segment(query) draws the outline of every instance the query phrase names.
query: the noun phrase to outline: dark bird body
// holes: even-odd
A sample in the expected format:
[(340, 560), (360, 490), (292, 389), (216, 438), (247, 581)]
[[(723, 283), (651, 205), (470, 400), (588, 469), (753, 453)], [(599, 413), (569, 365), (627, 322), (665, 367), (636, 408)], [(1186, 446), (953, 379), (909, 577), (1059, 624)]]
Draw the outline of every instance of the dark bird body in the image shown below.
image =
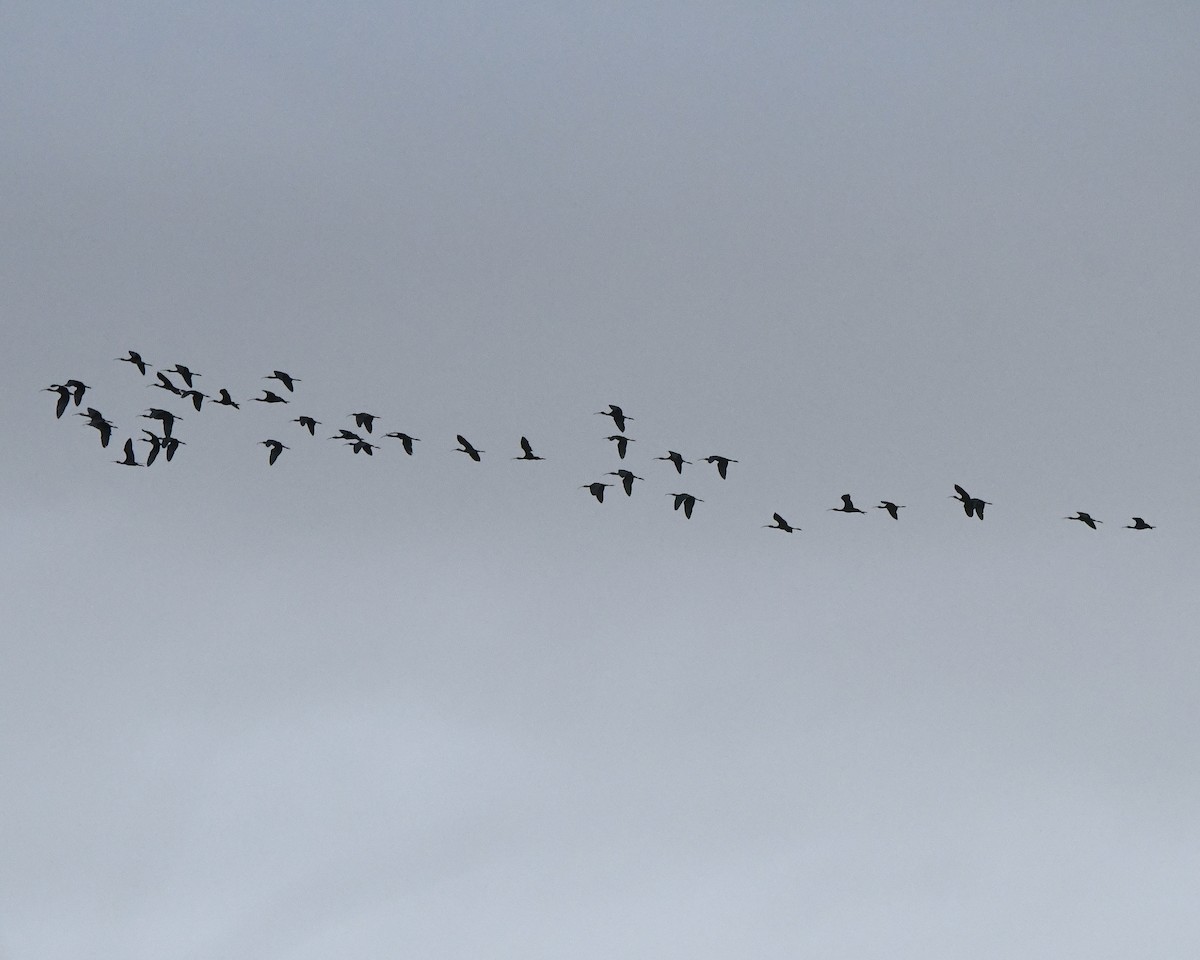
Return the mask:
[(72, 394), (71, 388), (62, 384), (55, 384), (43, 389), (45, 391), (58, 393), (58, 400), (56, 404), (56, 418), (61, 418), (68, 406), (71, 400)]
[(363, 412), (359, 412), (348, 415), (354, 418), (357, 426), (366, 430), (367, 433), (372, 433), (374, 420), (377, 419), (376, 415)]
[(764, 525), (764, 528), (781, 530), (790, 533), (800, 529), (792, 526), (778, 513), (774, 513), (773, 516), (775, 523), (770, 525)]
[(293, 377), (284, 371), (274, 370), (272, 374), (262, 379), (276, 379), (290, 392), (294, 392), (294, 383), (301, 380)]
[(627, 444), (634, 441), (630, 438), (620, 435), (607, 436), (607, 440), (616, 442), (618, 455), (619, 459), (624, 459), (627, 451)]
[(233, 407), (235, 409), (240, 409), (240, 405), (233, 400), (227, 389), (221, 388), (219, 391), (219, 397), (211, 402), (220, 405)]
[(307, 429), (311, 436), (315, 436), (315, 426), (320, 424), (320, 422), (308, 416), (300, 416), (292, 421), (300, 424), (302, 428)]
[(596, 498), (598, 502), (603, 503), (605, 489), (612, 485), (601, 482), (594, 482), (580, 487), (589, 490), (590, 494)]
[(157, 408), (150, 408), (142, 418), (156, 419), (163, 423), (164, 437), (171, 437), (174, 423), (180, 418), (169, 411)]
[(522, 436), (520, 439), (520, 445), (523, 451), (523, 456), (511, 458), (517, 460), (543, 460), (544, 458), (534, 455), (530, 443), (526, 437)]
[(115, 358), (119, 361), (124, 362), (128, 362), (136, 366), (142, 376), (146, 374), (147, 365), (140, 354), (130, 349), (127, 357), (119, 358)]
[(905, 505), (899, 505), (890, 501), (884, 501), (880, 502), (876, 509), (885, 509), (893, 519), (898, 519), (898, 510), (905, 508)]
[(207, 399), (207, 395), (202, 394), (199, 390), (189, 389), (180, 392), (181, 399), (182, 398), (191, 400), (195, 410), (200, 412), (203, 400)]
[(379, 448), (364, 439), (360, 439), (355, 441), (347, 441), (347, 445), (352, 447), (354, 454), (366, 453), (369, 456), (373, 456), (373, 451)]
[(1078, 511), (1075, 516), (1065, 518), (1065, 519), (1081, 521), (1090, 528), (1094, 530), (1096, 529), (1096, 524), (1103, 522), (1094, 519), (1088, 512)]
[(678, 473), (682, 474), (682, 465), (686, 463), (690, 465), (692, 463), (683, 459), (682, 455), (674, 451), (668, 451), (668, 456), (656, 457), (655, 459), (668, 461), (673, 463)]
[(259, 398), (252, 398), (255, 402), (272, 403), (288, 403), (289, 401), (271, 391), (263, 389), (264, 396)]
[(630, 471), (625, 469), (621, 469), (614, 472), (610, 472), (606, 475), (614, 475), (620, 478), (625, 491), (628, 497), (632, 495), (633, 483), (634, 480), (642, 480), (644, 479), (635, 475)]
[(419, 438), (413, 437), (401, 432), (392, 432), (385, 435), (387, 437), (399, 439), (401, 442), (406, 455), (413, 456), (413, 442), (419, 442)]
[(858, 508), (854, 505), (850, 494), (842, 494), (841, 498), (843, 502), (843, 506), (838, 508), (829, 508), (829, 510), (836, 512), (841, 512), (849, 514), (857, 513), (860, 514), (865, 514), (865, 511)]
[(80, 406), (84, 394), (89, 387), (80, 381), (75, 379), (71, 379), (66, 382), (66, 386), (71, 389), (75, 406)]
[(739, 461), (720, 456), (714, 455), (704, 458), (705, 462), (712, 464), (716, 464), (719, 475), (724, 480), (727, 476), (727, 471), (729, 463), (736, 463)]
[(163, 438), (152, 432), (147, 430), (141, 431), (148, 436), (140, 441), (149, 443), (151, 447), (146, 459), (145, 465), (148, 467), (152, 465), (157, 458), (162, 447)]
[(167, 372), (177, 373), (181, 377), (188, 388), (194, 387), (193, 378), (201, 375), (194, 372), (184, 365), (176, 364), (174, 368), (169, 369)]
[(278, 441), (273, 439), (269, 439), (260, 442), (261, 444), (270, 448), (269, 461), (269, 465), (273, 465), (278, 458), (282, 450), (290, 449)]
[(140, 466), (136, 459), (134, 451), (133, 442), (132, 438), (127, 438), (124, 447), (125, 456), (123, 460), (113, 461), (116, 463), (129, 466)]
[(1134, 524), (1126, 525), (1126, 529), (1140, 530), (1155, 529), (1154, 525), (1149, 525), (1145, 520), (1139, 517), (1133, 517)]
[(703, 500), (687, 493), (670, 493), (666, 495), (674, 497), (674, 508), (677, 512), (682, 507), (686, 519), (691, 518), (694, 507), (697, 502), (704, 502)]
[(957, 495), (950, 498), (957, 499), (962, 503), (965, 514), (969, 517), (975, 516), (981, 521), (984, 517), (984, 509), (987, 505), (991, 505), (989, 501), (984, 501), (978, 498), (972, 497), (959, 484), (953, 484)]
[(166, 390), (177, 396), (182, 396), (182, 391), (163, 371), (156, 371), (157, 382), (150, 385), (154, 387)]
[(480, 462), (480, 456), (483, 451), (476, 448), (461, 435), (455, 435), (461, 447), (455, 449), (466, 454), (476, 462)]
[(107, 447), (113, 430), (116, 426), (104, 418), (99, 411), (94, 408), (88, 407), (86, 413), (78, 413), (77, 416), (88, 417), (88, 422), (86, 425), (97, 429), (100, 435), (102, 447)]
[(612, 418), (617, 429), (620, 433), (624, 433), (626, 422), (635, 419), (627, 416), (623, 413), (622, 408), (616, 405), (610, 404), (608, 411), (598, 411), (595, 415), (604, 415)]

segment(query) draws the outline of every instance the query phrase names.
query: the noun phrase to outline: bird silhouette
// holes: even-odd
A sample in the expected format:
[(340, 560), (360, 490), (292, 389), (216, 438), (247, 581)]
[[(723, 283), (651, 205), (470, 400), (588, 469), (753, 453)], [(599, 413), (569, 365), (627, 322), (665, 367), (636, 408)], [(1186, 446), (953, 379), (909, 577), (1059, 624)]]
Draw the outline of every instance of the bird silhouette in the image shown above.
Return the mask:
[(543, 460), (544, 458), (533, 454), (531, 444), (525, 436), (520, 437), (520, 445), (523, 451), (523, 456), (511, 458), (517, 460)]
[(883, 500), (876, 508), (879, 509), (885, 509), (893, 519), (898, 519), (898, 510), (905, 508), (905, 505), (899, 505), (890, 501)]
[(696, 502), (704, 502), (703, 500), (687, 493), (668, 493), (667, 495), (674, 498), (674, 508), (677, 512), (682, 506), (685, 518), (690, 519)]
[(359, 439), (355, 441), (347, 441), (347, 445), (352, 447), (354, 454), (366, 453), (369, 456), (373, 456), (373, 451), (379, 447), (363, 439)]
[(191, 399), (194, 409), (199, 413), (203, 400), (208, 398), (206, 395), (195, 389), (188, 389), (180, 392), (181, 398), (187, 399)]
[(1071, 520), (1077, 520), (1082, 522), (1095, 531), (1097, 523), (1102, 523), (1103, 521), (1095, 520), (1089, 513), (1078, 510), (1076, 516), (1064, 518)]
[(589, 490), (590, 494), (596, 498), (602, 504), (604, 500), (604, 493), (606, 488), (613, 485), (600, 482), (595, 482), (581, 486), (581, 488)]
[(279, 370), (274, 370), (272, 374), (262, 379), (275, 379), (281, 382), (284, 387), (291, 393), (294, 389), (293, 384), (301, 381), (297, 378), (293, 377), (287, 373)]
[(975, 497), (971, 497), (964, 488), (957, 484), (953, 485), (957, 493), (949, 498), (960, 500), (963, 506), (964, 511), (967, 517), (975, 516), (980, 520), (984, 520), (984, 508), (992, 503)]
[(66, 381), (66, 386), (71, 389), (74, 402), (76, 407), (80, 406), (84, 394), (89, 387), (82, 382), (76, 379), (71, 379)]
[(264, 396), (259, 398), (252, 398), (255, 402), (272, 403), (288, 403), (289, 401), (269, 390), (263, 390)]
[(137, 367), (141, 375), (145, 376), (147, 365), (140, 354), (132, 350), (128, 350), (128, 357), (116, 358), (118, 361), (130, 363)]
[(163, 433), (166, 438), (171, 436), (174, 423), (181, 418), (170, 412), (159, 408), (150, 408), (147, 413), (142, 415), (143, 418), (156, 419), (163, 423)]
[(624, 459), (627, 451), (627, 446), (629, 442), (634, 442), (632, 438), (629, 438), (622, 435), (607, 436), (607, 440), (616, 442), (618, 455), (619, 459)]
[(194, 387), (193, 378), (201, 375), (192, 371), (187, 367), (181, 364), (176, 364), (174, 368), (169, 369), (167, 372), (172, 372), (176, 373), (181, 377), (188, 388)]
[(151, 447), (146, 459), (145, 466), (150, 467), (157, 458), (163, 445), (163, 438), (151, 431), (143, 430), (142, 432), (147, 436), (139, 441), (150, 443)]
[(269, 461), (269, 465), (273, 465), (278, 458), (282, 450), (290, 449), (279, 441), (272, 439), (260, 441), (261, 444), (270, 448)]
[(240, 409), (240, 405), (232, 399), (227, 389), (221, 388), (217, 399), (212, 400), (213, 403), (221, 405), (233, 407), (235, 409)]
[(731, 463), (739, 462), (723, 456), (714, 455), (703, 458), (707, 463), (716, 464), (719, 475), (722, 479), (726, 479), (728, 466)]
[(133, 442), (132, 438), (127, 438), (124, 447), (125, 456), (123, 460), (112, 461), (122, 465), (133, 466), (142, 466), (137, 461), (135, 456)]
[(1126, 525), (1126, 529), (1142, 530), (1155, 529), (1153, 525), (1148, 524), (1145, 520), (1139, 517), (1133, 517), (1134, 524)]
[(457, 450), (466, 454), (476, 462), (480, 462), (480, 454), (485, 451), (477, 449), (461, 435), (455, 435), (460, 445)]
[(354, 418), (357, 426), (366, 430), (367, 433), (372, 433), (374, 420), (378, 418), (374, 415), (363, 412), (359, 412), (348, 415)]
[(623, 469), (613, 472), (609, 472), (605, 475), (614, 475), (620, 478), (627, 496), (632, 496), (633, 480), (642, 480), (644, 479), (635, 475), (630, 471)]
[(88, 407), (86, 413), (77, 413), (76, 415), (82, 417), (87, 417), (89, 422), (85, 425), (97, 429), (99, 433), (102, 447), (107, 447), (113, 430), (116, 426), (104, 418), (99, 411), (94, 408)]
[(692, 463), (683, 459), (682, 455), (674, 451), (669, 450), (667, 456), (653, 458), (656, 459), (669, 461), (673, 463), (678, 473), (682, 474), (682, 465), (686, 463), (690, 465)]
[(299, 423), (303, 428), (307, 429), (311, 436), (315, 436), (315, 426), (320, 424), (320, 422), (308, 416), (301, 416), (294, 419), (293, 422)]
[(855, 507), (850, 494), (844, 494), (840, 496), (844, 506), (837, 508), (829, 508), (829, 510), (836, 512), (841, 512), (849, 514), (856, 513), (865, 514), (865, 511)]
[(401, 442), (406, 455), (413, 456), (413, 442), (419, 442), (419, 438), (413, 437), (401, 432), (392, 432), (385, 435), (387, 437), (399, 439)]
[(356, 442), (367, 442), (358, 434), (349, 430), (339, 428), (337, 435), (331, 437), (328, 439), (338, 439)]
[(634, 418), (626, 416), (623, 412), (622, 408), (616, 405), (610, 404), (608, 410), (596, 412), (596, 415), (604, 415), (612, 418), (619, 433), (624, 433), (626, 421), (632, 421)]
[(775, 523), (770, 525), (764, 525), (764, 528), (781, 530), (788, 533), (791, 533), (801, 529), (792, 526), (778, 513), (774, 513), (773, 516)]
[(71, 388), (62, 384), (53, 384), (42, 391), (44, 392), (55, 392), (59, 395), (56, 404), (56, 418), (61, 418), (68, 406), (71, 400), (72, 394)]
[(177, 396), (182, 396), (183, 391), (162, 371), (156, 371), (156, 376), (157, 382), (150, 384), (150, 386), (166, 390)]
[(162, 445), (165, 452), (166, 461), (170, 462), (173, 458), (180, 445), (186, 445), (185, 442), (173, 437), (169, 436), (162, 439)]

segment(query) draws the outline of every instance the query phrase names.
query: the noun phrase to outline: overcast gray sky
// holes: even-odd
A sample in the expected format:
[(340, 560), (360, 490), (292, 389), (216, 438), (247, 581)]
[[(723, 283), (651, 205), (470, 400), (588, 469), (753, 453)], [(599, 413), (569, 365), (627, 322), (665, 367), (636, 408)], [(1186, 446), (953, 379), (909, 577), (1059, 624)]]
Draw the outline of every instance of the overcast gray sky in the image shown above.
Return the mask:
[[(5, 313), (0, 396), (5, 543), (0, 651), (0, 955), (6, 960), (299, 960), (343, 956), (479, 958), (1106, 958), (1195, 956), (1200, 829), (1196, 456), (1200, 10), (1190, 4), (715, 3), (616, 4), (16, 3), (0, 7), (0, 275)], [(132, 347), (157, 368), (190, 365), (206, 393), (227, 386), (243, 408), (191, 410), (115, 360)], [(114, 466), (148, 406), (171, 406), (186, 447), (149, 470)], [(391, 439), (370, 459), (325, 439), (361, 409), (421, 439), (411, 459)], [(631, 414), (629, 466), (645, 481), (598, 504), (581, 487), (617, 468), (608, 403)], [(41, 388), (75, 377), (118, 430), (109, 448)], [(250, 403), (276, 367), (302, 378), (288, 407)], [(726, 480), (699, 461), (678, 477), (660, 455), (735, 457)], [(992, 503), (982, 524), (949, 499), (955, 482)], [(702, 498), (690, 522), (670, 508), (677, 491)], [(485, 451), (479, 465), (453, 450), (460, 432)], [(1062, 519), (1080, 509), (1104, 521), (1096, 532)], [(847, 491), (868, 515), (830, 515)], [(513, 463), (523, 434), (545, 461)], [(324, 422), (313, 439), (289, 419), (304, 413)], [(907, 505), (897, 522), (872, 506), (884, 498)], [(777, 510), (803, 532), (762, 530)], [(268, 467), (264, 438), (290, 447)], [(1158, 529), (1123, 530), (1139, 514)]]

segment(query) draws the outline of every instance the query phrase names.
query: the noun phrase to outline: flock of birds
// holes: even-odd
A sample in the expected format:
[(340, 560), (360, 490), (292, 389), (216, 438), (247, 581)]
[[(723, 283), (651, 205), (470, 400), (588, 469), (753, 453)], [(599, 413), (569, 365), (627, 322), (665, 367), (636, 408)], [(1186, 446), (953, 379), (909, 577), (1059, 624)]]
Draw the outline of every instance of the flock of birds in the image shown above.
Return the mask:
[[(214, 395), (201, 392), (194, 383), (200, 374), (181, 364), (154, 370), (135, 350), (116, 360), (132, 365), (144, 379), (152, 369), (155, 375), (149, 384), (200, 412), (207, 403), (240, 410), (240, 405), (224, 387)], [(127, 437), (123, 445), (124, 458), (113, 462), (125, 466), (152, 466), (160, 455), (170, 462), (185, 443), (174, 435), (175, 425), (184, 417), (165, 408), (149, 407), (139, 416), (158, 423), (161, 433), (143, 427), (137, 442), (149, 445), (144, 461), (138, 460), (134, 436)], [(381, 447), (370, 441), (377, 416), (363, 411), (350, 414), (357, 430), (340, 428), (328, 439), (339, 440), (357, 454), (371, 456)], [(54, 413), (60, 420), (72, 406), (80, 407), (90, 386), (77, 379), (49, 385), (44, 390), (58, 394)], [(611, 418), (617, 432), (604, 438), (614, 444), (618, 459), (624, 461), (633, 438), (626, 435), (627, 423), (633, 420), (621, 407), (611, 403), (608, 408), (595, 414)], [(288, 397), (263, 387), (263, 395), (246, 401), (272, 405), (290, 403), (300, 379), (276, 369), (261, 379), (276, 381)], [(107, 448), (117, 427), (98, 410), (91, 406), (75, 413), (99, 433), (101, 446)], [(989, 501), (973, 496), (957, 483), (950, 498), (959, 500), (966, 516), (982, 521)], [(690, 519), (700, 498), (688, 492), (669, 493), (674, 509)], [(605, 475), (617, 477), (626, 495), (632, 496), (634, 482), (645, 479), (622, 467)], [(270, 438), (259, 441), (268, 450), (267, 465), (274, 465), (288, 446), (278, 439)], [(389, 432), (382, 436), (398, 440), (406, 455), (412, 456), (420, 439), (403, 432)], [(714, 467), (723, 481), (735, 459), (717, 454), (700, 459)], [(457, 450), (478, 463), (484, 453), (459, 433)], [(616, 483), (596, 481), (580, 486), (602, 504), (606, 491)], [(303, 414), (290, 420), (314, 438), (321, 421)], [(666, 455), (653, 458), (671, 463), (680, 476), (684, 466), (694, 464), (675, 451), (669, 449)], [(800, 531), (777, 512), (764, 528), (790, 533)], [(541, 461), (527, 437), (520, 437), (521, 454), (512, 460)], [(842, 494), (842, 506), (827, 509), (846, 514), (867, 514), (854, 504), (851, 494)], [(895, 521), (905, 505), (882, 499), (874, 508), (884, 510)], [(1082, 510), (1065, 519), (1078, 521), (1095, 531), (1101, 522)], [(1136, 530), (1156, 529), (1139, 516), (1124, 528)]]

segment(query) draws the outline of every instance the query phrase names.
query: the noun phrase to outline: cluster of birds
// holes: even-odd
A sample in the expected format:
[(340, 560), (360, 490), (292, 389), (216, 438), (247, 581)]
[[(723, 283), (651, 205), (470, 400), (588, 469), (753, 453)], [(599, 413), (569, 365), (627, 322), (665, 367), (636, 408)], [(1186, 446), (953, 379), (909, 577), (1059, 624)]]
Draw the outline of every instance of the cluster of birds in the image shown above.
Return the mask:
[[(144, 427), (138, 441), (149, 446), (144, 462), (138, 460), (133, 436), (124, 440), (124, 458), (113, 462), (126, 466), (152, 466), (161, 454), (170, 462), (184, 442), (173, 435), (174, 426), (183, 417), (165, 408), (151, 407), (139, 416), (160, 424), (161, 434)], [(172, 367), (154, 370), (154, 378), (150, 385), (190, 404), (199, 413), (206, 402), (228, 408), (241, 409), (227, 388), (219, 388), (215, 395), (202, 393), (194, 384), (200, 374), (179, 363)], [(340, 440), (355, 453), (371, 456), (381, 447), (370, 440), (378, 416), (362, 411), (350, 414), (357, 428), (369, 436), (341, 427), (329, 439)], [(60, 420), (72, 405), (81, 407), (86, 392), (92, 388), (76, 378), (44, 388), (57, 394), (55, 413)], [(624, 461), (633, 438), (626, 435), (627, 423), (633, 420), (621, 407), (613, 404), (595, 414), (611, 418), (617, 432), (604, 438), (615, 444), (618, 459)], [(271, 405), (290, 403), (300, 379), (282, 370), (275, 370), (261, 379), (277, 381), (288, 397), (263, 387), (262, 395), (246, 401)], [(75, 414), (86, 419), (86, 425), (98, 431), (102, 448), (107, 448), (116, 426), (95, 408), (90, 406)], [(971, 495), (957, 483), (950, 498), (959, 500), (966, 516), (983, 520), (988, 501)], [(670, 492), (674, 508), (690, 520), (700, 498), (688, 492)], [(634, 482), (645, 479), (622, 467), (605, 475), (617, 477), (627, 496), (632, 496)], [(129, 350), (127, 356), (115, 359), (132, 365), (143, 378), (153, 369), (137, 351)], [(276, 438), (258, 441), (268, 449), (267, 463), (272, 466), (289, 447)], [(719, 477), (726, 480), (730, 465), (739, 461), (715, 454), (700, 459), (716, 467)], [(382, 436), (398, 440), (407, 456), (414, 456), (414, 445), (421, 439), (402, 432), (389, 432)], [(484, 453), (459, 433), (457, 450), (478, 463)], [(666, 455), (653, 458), (671, 463), (680, 476), (684, 465), (694, 464), (676, 451), (669, 449)], [(606, 490), (616, 483), (596, 481), (580, 486), (603, 504)], [(776, 512), (771, 523), (762, 526), (791, 534), (801, 530)], [(322, 422), (303, 414), (291, 420), (313, 437)], [(520, 437), (521, 454), (512, 460), (541, 461), (527, 437)], [(867, 514), (854, 504), (851, 494), (842, 494), (842, 506), (827, 509), (846, 514)], [(882, 499), (874, 508), (886, 511), (894, 521), (905, 505)], [(1094, 531), (1100, 522), (1082, 510), (1065, 519), (1080, 521)], [(1141, 517), (1133, 517), (1125, 529), (1142, 530), (1155, 529)]]

